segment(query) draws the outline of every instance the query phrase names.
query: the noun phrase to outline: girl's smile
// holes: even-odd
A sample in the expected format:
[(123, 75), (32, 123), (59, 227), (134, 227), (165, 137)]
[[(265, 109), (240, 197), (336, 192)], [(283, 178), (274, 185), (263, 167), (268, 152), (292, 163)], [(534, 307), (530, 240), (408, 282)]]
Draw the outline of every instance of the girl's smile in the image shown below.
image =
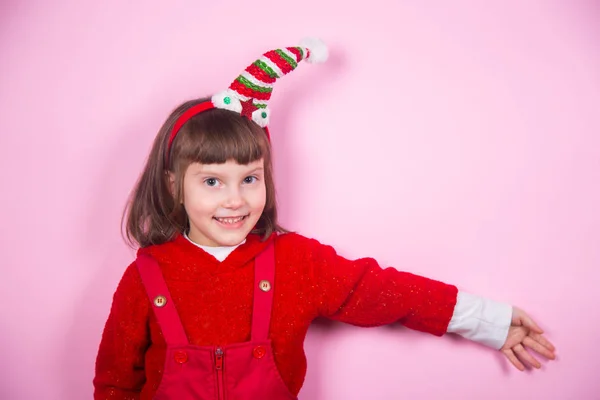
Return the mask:
[(232, 217), (212, 217), (222, 228), (227, 229), (238, 229), (242, 227), (249, 216), (250, 215), (242, 215), (244, 216)]

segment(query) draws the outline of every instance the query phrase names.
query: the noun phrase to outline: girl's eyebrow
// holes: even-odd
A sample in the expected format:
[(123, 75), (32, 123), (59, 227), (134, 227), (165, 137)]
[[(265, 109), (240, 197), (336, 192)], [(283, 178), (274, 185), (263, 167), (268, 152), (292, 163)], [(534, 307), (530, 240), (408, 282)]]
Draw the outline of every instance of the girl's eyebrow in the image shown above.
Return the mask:
[[(198, 170), (193, 173), (194, 176), (201, 175), (205, 175), (216, 176), (218, 177), (222, 176), (221, 173), (215, 171), (205, 170)], [(245, 173), (244, 175), (246, 175), (258, 172), (264, 172), (264, 167), (258, 167)]]

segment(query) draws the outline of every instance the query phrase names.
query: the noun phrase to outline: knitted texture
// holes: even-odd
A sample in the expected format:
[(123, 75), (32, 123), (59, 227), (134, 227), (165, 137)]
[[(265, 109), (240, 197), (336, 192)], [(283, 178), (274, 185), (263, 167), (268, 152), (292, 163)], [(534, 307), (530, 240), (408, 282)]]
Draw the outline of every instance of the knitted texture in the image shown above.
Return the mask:
[(296, 69), (299, 63), (304, 60), (313, 63), (325, 62), (328, 57), (328, 50), (324, 43), (314, 37), (303, 40), (303, 46), (285, 47), (268, 51), (246, 68), (230, 85), (227, 89), (212, 96), (212, 102), (215, 107), (235, 111), (252, 120), (262, 127), (266, 127), (269, 123), (270, 111), (268, 106), (273, 90), (273, 86), (276, 80)]
[[(382, 268), (371, 258), (349, 260), (337, 254), (333, 248), (291, 232), (275, 237), (276, 272), (274, 286), (274, 300), (270, 331), (278, 371), (291, 393), (297, 395), (303, 384), (306, 372), (306, 362), (303, 345), (310, 323), (319, 316), (359, 326), (376, 326), (399, 322), (410, 328), (440, 336), (445, 333), (456, 303), (457, 287), (392, 268)], [(267, 245), (255, 235), (249, 235), (247, 241), (221, 262), (181, 236), (168, 243), (138, 250), (153, 256), (159, 263), (190, 342), (202, 346), (216, 346), (248, 341), (251, 333), (254, 258)], [(97, 354), (94, 399), (151, 399), (159, 386), (165, 359), (165, 342), (134, 263), (126, 269), (116, 291)]]

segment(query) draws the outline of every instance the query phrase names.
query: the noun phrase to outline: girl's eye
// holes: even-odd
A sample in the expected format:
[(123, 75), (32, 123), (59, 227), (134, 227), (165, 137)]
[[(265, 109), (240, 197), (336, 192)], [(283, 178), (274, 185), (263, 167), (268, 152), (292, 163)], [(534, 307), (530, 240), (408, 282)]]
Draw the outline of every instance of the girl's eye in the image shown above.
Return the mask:
[(217, 186), (218, 182), (217, 179), (213, 178), (209, 178), (204, 181), (208, 186), (212, 187)]
[(256, 182), (257, 178), (258, 177), (253, 176), (249, 176), (244, 179), (244, 182), (248, 184), (252, 184), (252, 183)]

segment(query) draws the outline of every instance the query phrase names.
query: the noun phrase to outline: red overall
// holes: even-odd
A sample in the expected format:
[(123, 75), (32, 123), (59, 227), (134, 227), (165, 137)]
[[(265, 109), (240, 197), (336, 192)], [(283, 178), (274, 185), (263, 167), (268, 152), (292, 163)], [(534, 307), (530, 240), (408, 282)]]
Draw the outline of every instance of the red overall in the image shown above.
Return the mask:
[(143, 284), (152, 303), (154, 312), (167, 344), (165, 364), (161, 382), (153, 400), (173, 399), (178, 400), (255, 400), (259, 399), (280, 400), (297, 399), (289, 391), (282, 379), (275, 363), (271, 343), (268, 337), (273, 299), (273, 285), (275, 272), (274, 253), (274, 245), (272, 241), (263, 252), (255, 258), (255, 281), (251, 341), (221, 346), (198, 346), (190, 344), (176, 310), (157, 262), (148, 255), (139, 255), (137, 265)]

